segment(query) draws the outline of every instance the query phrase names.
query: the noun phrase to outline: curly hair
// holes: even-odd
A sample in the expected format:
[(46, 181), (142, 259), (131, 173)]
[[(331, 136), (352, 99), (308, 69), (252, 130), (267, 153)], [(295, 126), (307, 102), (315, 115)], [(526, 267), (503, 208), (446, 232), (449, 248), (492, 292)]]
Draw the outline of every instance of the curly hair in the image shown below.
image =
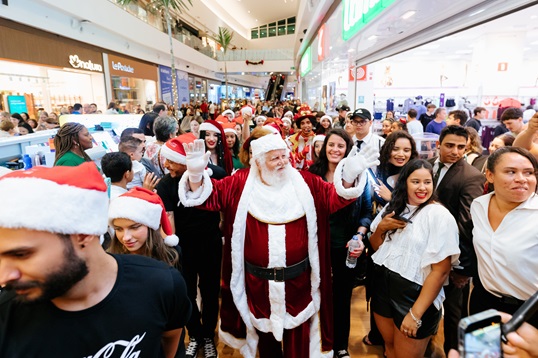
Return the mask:
[(238, 156), (241, 162), (246, 168), (250, 168), (250, 155), (249, 153), (251, 141), (255, 140), (263, 136), (274, 133), (272, 131), (266, 128), (261, 127), (257, 127), (252, 130), (252, 132), (250, 136), (243, 144), (240, 149)]
[(329, 164), (326, 151), (327, 143), (331, 136), (335, 135), (341, 137), (346, 143), (346, 148), (344, 158), (348, 155), (353, 146), (353, 141), (349, 135), (345, 130), (337, 128), (339, 129), (331, 129), (328, 133), (323, 143), (318, 159), (315, 163), (310, 166), (309, 171), (314, 174), (323, 177), (325, 176), (329, 168)]
[[(70, 122), (66, 123), (59, 129), (54, 138), (54, 144), (56, 152), (54, 165), (56, 165), (56, 162), (64, 155), (71, 150), (76, 145), (80, 146), (79, 139), (79, 135), (81, 131), (86, 127), (78, 123)], [(81, 148), (82, 155), (85, 161), (91, 161), (91, 158)]]
[(380, 153), (380, 164), (377, 171), (379, 178), (385, 178), (389, 175), (391, 163), (390, 162), (391, 155), (394, 148), (395, 144), (398, 139), (403, 138), (409, 140), (411, 147), (411, 153), (410, 160), (418, 158), (418, 152), (416, 148), (416, 144), (412, 136), (408, 132), (404, 131), (396, 131), (388, 135), (385, 142), (381, 148)]
[[(407, 179), (415, 171), (423, 168), (428, 170), (431, 176), (433, 185), (433, 167), (428, 161), (421, 159), (412, 159), (402, 168), (393, 192), (392, 193), (392, 197), (381, 217), (384, 217), (393, 211), (396, 217), (404, 213), (408, 203), (408, 196)], [(412, 214), (411, 218), (417, 215), (420, 210), (435, 201), (435, 194), (432, 190), (432, 194), (428, 200), (418, 206), (417, 210)], [(390, 239), (392, 235), (396, 230), (391, 230), (386, 233), (388, 234), (387, 239)]]

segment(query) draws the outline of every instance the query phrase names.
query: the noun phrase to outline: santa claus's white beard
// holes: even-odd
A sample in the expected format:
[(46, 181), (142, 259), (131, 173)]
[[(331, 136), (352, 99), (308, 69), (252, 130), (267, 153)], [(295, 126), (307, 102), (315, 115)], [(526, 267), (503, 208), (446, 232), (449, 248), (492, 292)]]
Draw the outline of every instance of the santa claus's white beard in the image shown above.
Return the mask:
[(261, 178), (264, 183), (269, 186), (282, 186), (286, 181), (291, 179), (290, 175), (290, 171), (293, 170), (289, 164), (282, 169), (278, 169), (272, 170), (268, 169), (266, 165), (262, 164), (260, 167), (260, 172)]

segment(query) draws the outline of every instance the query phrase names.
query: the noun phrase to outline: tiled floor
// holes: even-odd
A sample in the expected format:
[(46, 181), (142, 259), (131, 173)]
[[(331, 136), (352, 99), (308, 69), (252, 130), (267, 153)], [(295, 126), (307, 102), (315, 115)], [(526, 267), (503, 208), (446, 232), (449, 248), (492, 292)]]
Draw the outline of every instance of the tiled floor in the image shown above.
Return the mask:
[[(357, 357), (382, 357), (382, 347), (371, 347), (367, 346), (362, 343), (362, 338), (369, 330), (369, 312), (366, 311), (365, 292), (364, 287), (359, 287), (354, 290), (353, 294), (351, 312), (351, 327), (349, 351), (352, 358)], [(219, 353), (219, 357), (225, 357), (238, 358), (242, 357), (239, 352), (225, 346), (220, 342), (217, 347)]]

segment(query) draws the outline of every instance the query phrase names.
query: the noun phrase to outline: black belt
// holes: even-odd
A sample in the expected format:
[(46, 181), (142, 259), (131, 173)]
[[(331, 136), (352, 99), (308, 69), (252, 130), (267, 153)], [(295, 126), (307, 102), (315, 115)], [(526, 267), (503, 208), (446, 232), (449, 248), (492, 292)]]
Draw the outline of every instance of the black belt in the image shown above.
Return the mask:
[(249, 263), (245, 260), (245, 267), (246, 271), (259, 278), (268, 280), (272, 280), (278, 282), (282, 282), (286, 280), (293, 279), (297, 277), (307, 270), (310, 266), (308, 257), (303, 260), (293, 265), (287, 267), (283, 267), (267, 268), (257, 266)]

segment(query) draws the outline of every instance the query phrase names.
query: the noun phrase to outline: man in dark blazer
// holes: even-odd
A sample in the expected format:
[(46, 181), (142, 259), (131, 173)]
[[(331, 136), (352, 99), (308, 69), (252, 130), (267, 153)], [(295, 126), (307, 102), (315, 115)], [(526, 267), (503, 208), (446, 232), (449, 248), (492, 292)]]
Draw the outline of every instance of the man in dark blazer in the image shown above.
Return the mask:
[(450, 212), (456, 220), (459, 232), (460, 262), (459, 266), (454, 268), (450, 275), (449, 285), (444, 287), (446, 298), (444, 302), (445, 313), (444, 320), (444, 326), (445, 342), (444, 347), (446, 354), (451, 349), (457, 349), (458, 341), (458, 325), (462, 315), (462, 309), (465, 314), (468, 299), (463, 299), (463, 289), (469, 284), (470, 278), (476, 274), (476, 258), (472, 242), (472, 233), (473, 225), (470, 212), (470, 208), (472, 201), (483, 193), (485, 178), (481, 172), (467, 163), (463, 157), (468, 137), (466, 130), (460, 125), (449, 125), (442, 130), (437, 145), (439, 156), (430, 160), (433, 167), (437, 198)]

